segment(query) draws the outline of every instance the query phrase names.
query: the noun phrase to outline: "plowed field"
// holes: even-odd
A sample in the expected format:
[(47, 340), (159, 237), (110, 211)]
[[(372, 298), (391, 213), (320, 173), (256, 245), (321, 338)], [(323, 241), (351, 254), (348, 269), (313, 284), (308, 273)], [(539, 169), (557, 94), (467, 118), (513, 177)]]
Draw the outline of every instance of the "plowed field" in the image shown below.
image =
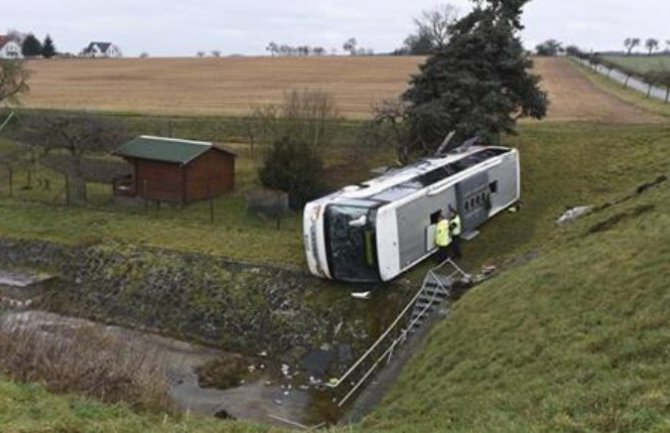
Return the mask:
[[(39, 108), (80, 109), (179, 115), (244, 115), (251, 107), (280, 101), (284, 92), (291, 89), (313, 88), (333, 93), (342, 115), (351, 118), (367, 118), (373, 102), (399, 95), (406, 88), (409, 77), (418, 70), (422, 57), (388, 57), (257, 58), (101, 59), (35, 60), (28, 64), (33, 74), (30, 81), (31, 91), (24, 99), (25, 106)], [(547, 118), (551, 121), (594, 121), (612, 123), (640, 123), (655, 122), (656, 117), (599, 89), (564, 59), (536, 59), (536, 72), (544, 77), (543, 85), (549, 92), (552, 103)]]

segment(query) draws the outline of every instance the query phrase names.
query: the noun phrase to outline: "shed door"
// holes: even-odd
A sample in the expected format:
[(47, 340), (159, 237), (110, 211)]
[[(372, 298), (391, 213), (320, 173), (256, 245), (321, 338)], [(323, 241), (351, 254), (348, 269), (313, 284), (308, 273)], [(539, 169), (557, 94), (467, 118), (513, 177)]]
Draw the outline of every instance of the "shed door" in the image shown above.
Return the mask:
[(459, 183), (456, 187), (459, 210), (462, 221), (462, 232), (466, 233), (475, 229), (488, 219), (491, 203), (490, 192), (487, 172), (476, 175)]

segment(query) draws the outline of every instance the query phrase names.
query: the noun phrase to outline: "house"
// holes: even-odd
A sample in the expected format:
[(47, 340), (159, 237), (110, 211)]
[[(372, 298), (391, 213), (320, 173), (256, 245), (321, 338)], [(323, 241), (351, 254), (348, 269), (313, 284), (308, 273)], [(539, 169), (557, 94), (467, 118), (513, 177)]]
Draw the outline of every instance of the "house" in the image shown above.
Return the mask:
[(19, 59), (23, 58), (22, 54), (21, 45), (17, 42), (9, 37), (5, 35), (0, 35), (0, 59)]
[(88, 57), (100, 58), (113, 57), (120, 57), (121, 53), (118, 47), (110, 42), (90, 42), (88, 46), (82, 51), (81, 55)]
[(208, 142), (149, 136), (139, 136), (118, 148), (114, 154), (123, 158), (132, 165), (132, 175), (114, 179), (114, 196), (143, 198), (147, 200), (176, 202), (184, 204), (199, 200), (207, 199), (233, 191), (235, 180), (235, 154), (220, 144)]

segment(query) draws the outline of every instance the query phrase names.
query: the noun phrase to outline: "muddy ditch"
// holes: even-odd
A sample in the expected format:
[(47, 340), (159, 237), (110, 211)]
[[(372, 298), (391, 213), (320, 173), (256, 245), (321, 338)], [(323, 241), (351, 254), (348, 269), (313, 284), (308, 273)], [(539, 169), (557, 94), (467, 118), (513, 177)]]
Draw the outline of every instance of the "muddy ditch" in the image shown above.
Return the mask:
[[(78, 247), (64, 246), (47, 242), (0, 239), (0, 271), (28, 270), (34, 274), (49, 274), (57, 277), (38, 288), (21, 288), (23, 303), (11, 305), (15, 315), (29, 309), (31, 320), (68, 323), (72, 320), (89, 320), (91, 324), (124, 335), (127, 340), (141, 342), (140, 347), (164, 347), (164, 357), (178, 372), (170, 375), (173, 398), (183, 406), (195, 411), (286, 425), (280, 418), (311, 426), (322, 421), (334, 422), (342, 413), (333, 407), (331, 393), (316, 390), (314, 385), (340, 374), (373, 342), (417, 289), (403, 284), (373, 288), (373, 299), (364, 301), (351, 299), (352, 286), (323, 281), (294, 270), (234, 262), (215, 257), (112, 243)], [(0, 293), (18, 300), (16, 289), (0, 288)]]

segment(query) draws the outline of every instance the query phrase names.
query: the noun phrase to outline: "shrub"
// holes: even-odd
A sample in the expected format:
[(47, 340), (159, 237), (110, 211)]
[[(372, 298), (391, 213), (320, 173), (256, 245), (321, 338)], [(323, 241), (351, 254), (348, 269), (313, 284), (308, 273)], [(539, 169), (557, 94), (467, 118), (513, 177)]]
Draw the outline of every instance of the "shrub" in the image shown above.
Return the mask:
[(308, 201), (317, 195), (321, 190), (321, 177), (323, 170), (323, 166), (320, 156), (315, 148), (298, 139), (285, 136), (274, 142), (264, 157), (264, 163), (259, 172), (259, 178), (265, 187), (282, 190), (289, 194), (289, 204), (292, 209), (299, 209)]
[(0, 372), (17, 381), (42, 383), (50, 390), (56, 392), (74, 392), (109, 403), (125, 403), (135, 409), (157, 411), (173, 410), (169, 397), (165, 372), (155, 356), (131, 347), (112, 336), (90, 327), (72, 328), (70, 332), (57, 335), (40, 329), (27, 329), (15, 324), (11, 329), (0, 329)]

